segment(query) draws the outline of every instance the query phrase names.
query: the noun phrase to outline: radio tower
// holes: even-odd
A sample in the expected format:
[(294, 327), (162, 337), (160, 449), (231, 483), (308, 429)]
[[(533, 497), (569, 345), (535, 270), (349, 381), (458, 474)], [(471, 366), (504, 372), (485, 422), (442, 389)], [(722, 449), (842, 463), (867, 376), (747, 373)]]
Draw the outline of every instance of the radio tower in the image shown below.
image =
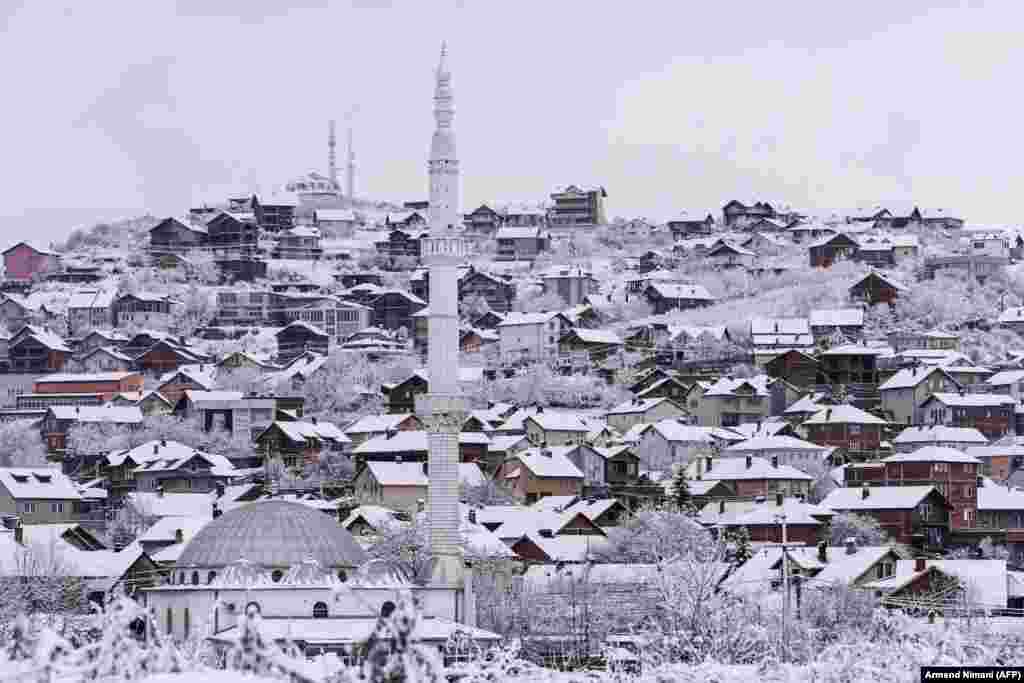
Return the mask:
[(336, 159), (336, 123), (334, 119), (330, 119), (329, 124), (328, 151), (328, 175), (335, 188), (340, 188), (338, 183)]

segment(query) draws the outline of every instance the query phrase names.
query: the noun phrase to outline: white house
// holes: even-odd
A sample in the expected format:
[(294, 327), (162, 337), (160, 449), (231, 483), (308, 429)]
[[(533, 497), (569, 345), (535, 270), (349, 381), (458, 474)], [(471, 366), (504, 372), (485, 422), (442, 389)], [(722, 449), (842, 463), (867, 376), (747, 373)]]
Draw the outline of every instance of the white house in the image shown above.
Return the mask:
[(542, 313), (509, 313), (503, 321), (498, 325), (499, 347), (502, 360), (508, 362), (548, 359), (558, 355), (558, 340), (572, 328), (571, 322), (560, 312), (544, 312)]

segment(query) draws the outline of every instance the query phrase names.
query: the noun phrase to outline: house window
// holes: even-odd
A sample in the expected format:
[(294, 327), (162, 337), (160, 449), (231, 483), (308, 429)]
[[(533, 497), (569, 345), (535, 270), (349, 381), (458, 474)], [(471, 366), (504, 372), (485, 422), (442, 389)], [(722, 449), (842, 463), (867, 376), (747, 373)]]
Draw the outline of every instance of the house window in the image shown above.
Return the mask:
[(173, 625), (173, 610), (169, 606), (166, 610), (166, 631), (168, 635), (172, 635)]
[(63, 513), (63, 502), (55, 502), (50, 504), (51, 513)]
[(926, 503), (919, 506), (918, 510), (920, 515), (923, 520), (927, 520), (931, 518), (931, 505)]
[(973, 498), (975, 495), (975, 487), (971, 485), (965, 485), (963, 488), (963, 496), (967, 498)]
[(31, 502), (25, 502), (21, 504), (22, 506), (22, 511), (25, 513), (35, 513), (35, 503)]
[(970, 524), (974, 522), (975, 516), (975, 512), (971, 510), (963, 510), (963, 517), (965, 524)]
[(878, 578), (883, 579), (894, 575), (894, 563), (887, 561), (879, 563), (877, 570)]

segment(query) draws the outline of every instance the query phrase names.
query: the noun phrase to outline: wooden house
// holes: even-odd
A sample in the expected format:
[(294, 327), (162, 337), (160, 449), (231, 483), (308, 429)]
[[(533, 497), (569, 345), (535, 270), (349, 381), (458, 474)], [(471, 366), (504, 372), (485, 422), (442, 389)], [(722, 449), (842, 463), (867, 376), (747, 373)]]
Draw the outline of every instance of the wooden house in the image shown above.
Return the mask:
[(644, 291), (644, 295), (653, 308), (655, 316), (674, 310), (681, 310), (709, 306), (715, 303), (715, 299), (703, 286), (691, 284), (650, 283)]
[(869, 305), (874, 305), (880, 303), (886, 303), (893, 305), (899, 294), (905, 287), (895, 280), (873, 270), (854, 284), (849, 289), (850, 300), (863, 302)]
[(504, 216), (493, 208), (487, 204), (483, 204), (470, 213), (464, 215), (464, 221), (467, 231), (483, 235), (490, 236), (500, 228), (504, 221)]
[(300, 468), (305, 465), (316, 464), (324, 451), (341, 452), (347, 449), (351, 441), (336, 425), (313, 418), (310, 422), (300, 421), (275, 421), (253, 439), (257, 449), (265, 460), (280, 458), (288, 468)]
[(330, 338), (327, 333), (311, 324), (303, 321), (296, 321), (289, 324), (274, 335), (277, 341), (277, 358), (283, 363), (309, 352), (317, 353), (326, 357), (328, 353)]
[(814, 268), (828, 268), (840, 261), (853, 260), (857, 254), (858, 244), (854, 239), (843, 233), (827, 236), (809, 245), (808, 249), (810, 266)]
[(818, 359), (801, 351), (795, 349), (791, 349), (774, 357), (765, 364), (765, 371), (769, 376), (783, 379), (798, 388), (807, 389), (825, 383), (825, 377)]
[(703, 219), (695, 218), (683, 218), (668, 220), (667, 225), (675, 241), (679, 241), (695, 237), (708, 236), (712, 234), (714, 230), (714, 219), (710, 212)]
[(57, 372), (64, 368), (71, 355), (71, 351), (62, 339), (50, 331), (29, 326), (25, 326), (11, 337), (8, 347), (8, 360), (11, 370), (17, 372)]
[(496, 261), (534, 261), (542, 251), (546, 251), (549, 247), (550, 238), (539, 226), (511, 227), (506, 226), (499, 229), (495, 234), (497, 245)]
[(298, 198), (293, 194), (283, 194), (262, 199), (253, 196), (251, 202), (253, 211), (257, 222), (260, 228), (272, 232), (278, 232), (291, 229), (295, 224), (295, 213), (299, 203)]
[(156, 255), (171, 253), (184, 253), (205, 246), (208, 238), (206, 226), (194, 224), (187, 220), (182, 220), (172, 217), (167, 217), (149, 231), (150, 242), (149, 246), (150, 252)]
[(1015, 433), (1015, 407), (1018, 403), (1010, 396), (1001, 394), (961, 393), (935, 392), (919, 405), (919, 413), (924, 423), (977, 429), (988, 438), (994, 440)]
[(152, 374), (162, 374), (176, 369), (184, 365), (203, 363), (206, 359), (188, 348), (175, 342), (171, 338), (159, 339), (151, 346), (135, 357), (134, 363), (141, 371)]
[(220, 211), (206, 222), (207, 236), (207, 245), (216, 252), (221, 250), (235, 254), (255, 254), (258, 250), (259, 225), (246, 215)]

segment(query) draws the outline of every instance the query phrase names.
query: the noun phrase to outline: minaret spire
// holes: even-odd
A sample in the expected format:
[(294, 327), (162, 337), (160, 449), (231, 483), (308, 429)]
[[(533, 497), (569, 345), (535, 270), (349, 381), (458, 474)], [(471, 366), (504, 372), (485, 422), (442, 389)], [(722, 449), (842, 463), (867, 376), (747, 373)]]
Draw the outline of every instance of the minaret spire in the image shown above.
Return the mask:
[(336, 156), (336, 133), (335, 135), (336, 123), (332, 118), (329, 122), (328, 147), (328, 176), (334, 185), (336, 190), (338, 186)]
[(458, 381), (459, 349), (458, 266), (466, 256), (466, 245), (458, 228), (461, 224), (459, 209), (459, 170), (453, 125), (454, 116), (453, 95), (447, 63), (447, 46), (443, 43), (435, 77), (434, 116), (436, 125), (432, 138), (428, 164), (429, 186), (429, 235), (421, 239), (422, 259), (429, 268), (430, 288), (430, 312), (428, 320), (428, 350), (429, 394), (417, 396), (416, 411), (426, 425), (428, 433), (428, 509), (432, 563), (431, 583), (437, 586), (460, 587), (464, 580), (459, 513), (459, 433), (467, 415), (467, 409)]
[(355, 159), (353, 143), (353, 129), (350, 121), (347, 133), (348, 154), (346, 172), (346, 195), (349, 200), (354, 199), (355, 177)]

